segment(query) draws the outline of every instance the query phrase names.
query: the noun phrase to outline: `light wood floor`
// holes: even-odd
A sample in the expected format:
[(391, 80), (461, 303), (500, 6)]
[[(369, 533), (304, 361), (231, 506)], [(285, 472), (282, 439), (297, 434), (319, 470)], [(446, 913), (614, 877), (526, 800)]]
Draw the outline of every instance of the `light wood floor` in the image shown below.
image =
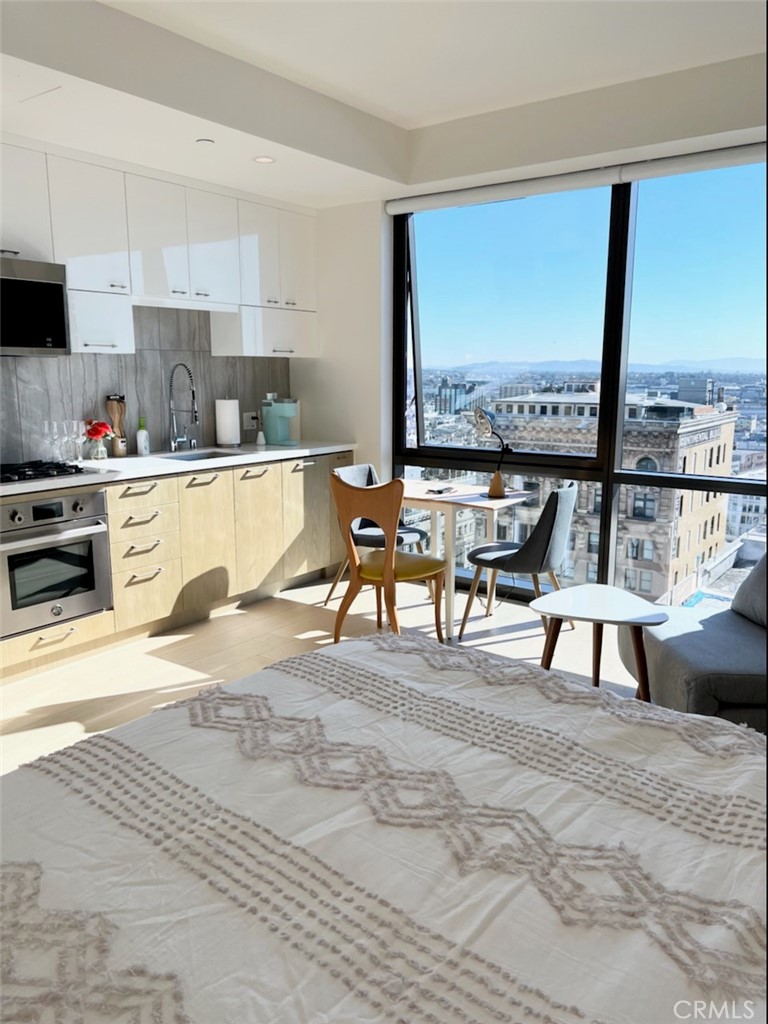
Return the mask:
[[(103, 649), (72, 662), (31, 675), (7, 678), (0, 689), (0, 773), (90, 735), (126, 723), (164, 704), (189, 696), (205, 687), (246, 677), (272, 662), (332, 643), (334, 618), (345, 587), (341, 584), (328, 607), (322, 607), (330, 582), (322, 579), (245, 607), (234, 604), (218, 610), (208, 620), (155, 637), (138, 639)], [(495, 608), (493, 618), (486, 618), (482, 603), (476, 602), (462, 645), (538, 664), (542, 652), (544, 636), (541, 620), (524, 605), (502, 600)], [(592, 626), (577, 622), (573, 631), (563, 626), (552, 668), (585, 685), (591, 685)], [(434, 637), (433, 611), (422, 585), (402, 584), (398, 588), (398, 607), (403, 631), (416, 630)], [(602, 684), (627, 697), (634, 696), (635, 684), (619, 660), (614, 627), (606, 626), (602, 660)], [(360, 594), (345, 622), (344, 635), (348, 637), (376, 633), (374, 592), (368, 588)], [(467, 594), (457, 595), (456, 616), (462, 616)]]

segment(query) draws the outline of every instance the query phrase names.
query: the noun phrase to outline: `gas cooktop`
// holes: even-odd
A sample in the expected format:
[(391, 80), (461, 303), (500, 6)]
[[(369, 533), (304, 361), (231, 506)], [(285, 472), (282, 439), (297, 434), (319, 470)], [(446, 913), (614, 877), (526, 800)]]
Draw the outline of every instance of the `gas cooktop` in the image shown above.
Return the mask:
[(49, 462), (38, 460), (26, 462), (7, 464), (0, 466), (0, 483), (8, 483), (20, 481), (28, 481), (45, 479), (63, 476), (69, 476), (83, 473), (84, 469), (76, 464), (57, 461)]

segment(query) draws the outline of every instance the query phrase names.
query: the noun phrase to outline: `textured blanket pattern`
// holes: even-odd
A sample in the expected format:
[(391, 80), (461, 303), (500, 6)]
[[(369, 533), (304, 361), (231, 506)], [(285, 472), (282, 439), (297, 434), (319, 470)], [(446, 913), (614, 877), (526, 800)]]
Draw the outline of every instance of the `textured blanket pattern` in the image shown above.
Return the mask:
[(752, 1020), (765, 1015), (765, 738), (741, 727), (668, 712), (576, 686), (534, 666), (438, 645), (422, 638), (381, 635), (286, 660), (237, 684), (211, 690), (33, 763), (4, 779), (2, 1021), (66, 1024), (353, 1024), (391, 1021), (403, 1024), (668, 1024), (701, 999)]

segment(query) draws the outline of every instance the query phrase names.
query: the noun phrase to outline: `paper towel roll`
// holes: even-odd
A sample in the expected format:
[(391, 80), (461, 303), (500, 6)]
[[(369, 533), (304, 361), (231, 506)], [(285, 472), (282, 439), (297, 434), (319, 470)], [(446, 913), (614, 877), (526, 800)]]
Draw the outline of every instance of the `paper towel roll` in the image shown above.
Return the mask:
[(240, 424), (239, 401), (227, 399), (222, 400), (216, 399), (215, 404), (216, 432), (216, 444), (222, 446), (240, 446)]

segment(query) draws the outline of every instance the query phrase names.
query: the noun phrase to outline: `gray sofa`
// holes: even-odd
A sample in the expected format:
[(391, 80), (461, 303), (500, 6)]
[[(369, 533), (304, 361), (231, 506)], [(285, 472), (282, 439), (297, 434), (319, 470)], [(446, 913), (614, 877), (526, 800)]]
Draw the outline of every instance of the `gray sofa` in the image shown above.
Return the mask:
[[(670, 614), (667, 623), (643, 629), (648, 667), (650, 695), (653, 703), (679, 711), (720, 717), (736, 723), (744, 723), (761, 732), (766, 733), (766, 557), (765, 555), (739, 587), (730, 607), (723, 610), (680, 607), (664, 608)], [(629, 628), (623, 626), (619, 631), (619, 651), (623, 663), (632, 674), (636, 675), (634, 656)]]

